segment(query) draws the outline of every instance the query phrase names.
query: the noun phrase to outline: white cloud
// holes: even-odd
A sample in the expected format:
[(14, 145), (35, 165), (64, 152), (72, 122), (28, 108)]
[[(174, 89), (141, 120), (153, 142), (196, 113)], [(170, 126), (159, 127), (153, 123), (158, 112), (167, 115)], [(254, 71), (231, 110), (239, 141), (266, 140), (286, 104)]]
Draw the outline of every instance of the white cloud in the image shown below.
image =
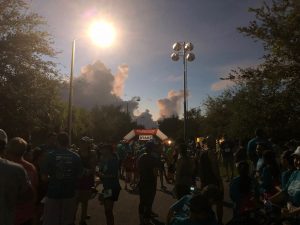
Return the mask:
[(122, 64), (124, 65), (119, 66), (118, 69), (118, 70), (114, 78), (113, 86), (113, 90), (112, 93), (119, 97), (121, 97), (124, 93), (124, 86), (125, 82), (128, 77), (128, 72), (129, 68), (128, 65)]
[(173, 90), (170, 90), (167, 97), (163, 99), (159, 99), (157, 102), (157, 103), (159, 110), (160, 118), (166, 118), (174, 116), (178, 116), (181, 109), (182, 102), (184, 98), (184, 91), (181, 91), (183, 90), (177, 92)]
[(230, 80), (219, 80), (219, 81), (212, 84), (211, 86), (211, 90), (215, 91), (219, 91), (230, 87), (234, 85), (234, 82)]

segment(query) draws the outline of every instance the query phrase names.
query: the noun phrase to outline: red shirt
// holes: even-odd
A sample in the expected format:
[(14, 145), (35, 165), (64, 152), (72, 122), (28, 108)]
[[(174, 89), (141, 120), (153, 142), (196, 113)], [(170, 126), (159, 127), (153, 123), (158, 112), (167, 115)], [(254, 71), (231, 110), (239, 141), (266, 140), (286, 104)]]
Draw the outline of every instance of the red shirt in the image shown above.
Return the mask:
[[(25, 203), (19, 204), (17, 204), (16, 213), (15, 225), (18, 225), (23, 223), (33, 218), (35, 211), (35, 199), (32, 199), (32, 200)], [(23, 167), (26, 171), (33, 188), (35, 197), (38, 184), (38, 175), (35, 166), (22, 158), (21, 160), (14, 160), (14, 162), (19, 164), (23, 166)]]

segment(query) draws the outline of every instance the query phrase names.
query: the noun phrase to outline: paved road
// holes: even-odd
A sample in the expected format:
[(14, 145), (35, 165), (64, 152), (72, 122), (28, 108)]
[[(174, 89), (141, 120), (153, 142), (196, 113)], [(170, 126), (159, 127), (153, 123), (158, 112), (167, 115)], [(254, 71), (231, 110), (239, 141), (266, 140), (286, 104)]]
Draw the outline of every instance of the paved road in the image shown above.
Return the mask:
[[(123, 189), (120, 194), (119, 201), (115, 203), (114, 213), (115, 217), (115, 225), (139, 225), (138, 210), (139, 196), (128, 192)], [(173, 204), (176, 200), (171, 196), (170, 192), (164, 192), (158, 189), (155, 199), (153, 207), (153, 211), (159, 215), (158, 220), (163, 223), (156, 223), (158, 224), (164, 224), (168, 210), (169, 206)], [(88, 212), (91, 217), (87, 222), (88, 225), (106, 225), (103, 205), (100, 205), (97, 199), (92, 199), (90, 203)], [(227, 222), (232, 216), (232, 210), (224, 207), (224, 216), (223, 223)], [(225, 191), (225, 201), (228, 201), (228, 183), (224, 183)], [(167, 185), (167, 189), (170, 191), (174, 187), (171, 185)], [(124, 184), (121, 180), (121, 186), (124, 187)]]

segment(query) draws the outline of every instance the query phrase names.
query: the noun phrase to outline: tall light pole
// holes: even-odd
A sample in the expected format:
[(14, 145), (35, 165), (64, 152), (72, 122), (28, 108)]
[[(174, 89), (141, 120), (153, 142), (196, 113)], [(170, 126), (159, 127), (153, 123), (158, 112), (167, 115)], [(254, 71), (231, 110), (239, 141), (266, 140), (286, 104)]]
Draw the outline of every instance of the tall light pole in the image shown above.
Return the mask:
[(72, 139), (72, 122), (73, 106), (72, 108), (73, 102), (73, 79), (75, 55), (75, 46), (76, 40), (74, 39), (72, 43), (72, 47), (71, 64), (70, 78), (69, 85), (69, 93), (68, 110), (68, 130), (69, 142), (71, 145)]
[(183, 59), (184, 71), (184, 142), (186, 142), (187, 130), (187, 61), (192, 61), (195, 59), (195, 55), (191, 52), (193, 49), (194, 48), (192, 43), (188, 42), (177, 42), (173, 44), (173, 49), (175, 52), (171, 54), (171, 59), (174, 61), (178, 61), (181, 55)]

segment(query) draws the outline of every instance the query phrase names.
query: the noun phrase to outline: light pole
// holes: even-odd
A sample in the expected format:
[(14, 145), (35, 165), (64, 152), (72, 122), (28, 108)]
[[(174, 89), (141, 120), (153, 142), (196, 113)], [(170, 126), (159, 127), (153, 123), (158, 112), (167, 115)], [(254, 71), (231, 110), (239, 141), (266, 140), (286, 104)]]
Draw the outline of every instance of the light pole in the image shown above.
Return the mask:
[(186, 142), (187, 129), (186, 125), (187, 127), (187, 95), (186, 90), (187, 92), (187, 61), (192, 61), (195, 59), (195, 55), (191, 52), (193, 49), (194, 48), (192, 43), (188, 42), (177, 42), (173, 44), (173, 49), (175, 52), (171, 54), (171, 59), (174, 61), (178, 61), (181, 55), (183, 59), (184, 71), (184, 142)]
[(72, 43), (72, 47), (71, 64), (70, 78), (69, 85), (69, 93), (68, 110), (68, 130), (69, 142), (71, 145), (72, 139), (72, 118), (73, 106), (72, 108), (73, 102), (73, 73), (74, 69), (75, 53), (75, 46), (76, 40), (74, 39)]

